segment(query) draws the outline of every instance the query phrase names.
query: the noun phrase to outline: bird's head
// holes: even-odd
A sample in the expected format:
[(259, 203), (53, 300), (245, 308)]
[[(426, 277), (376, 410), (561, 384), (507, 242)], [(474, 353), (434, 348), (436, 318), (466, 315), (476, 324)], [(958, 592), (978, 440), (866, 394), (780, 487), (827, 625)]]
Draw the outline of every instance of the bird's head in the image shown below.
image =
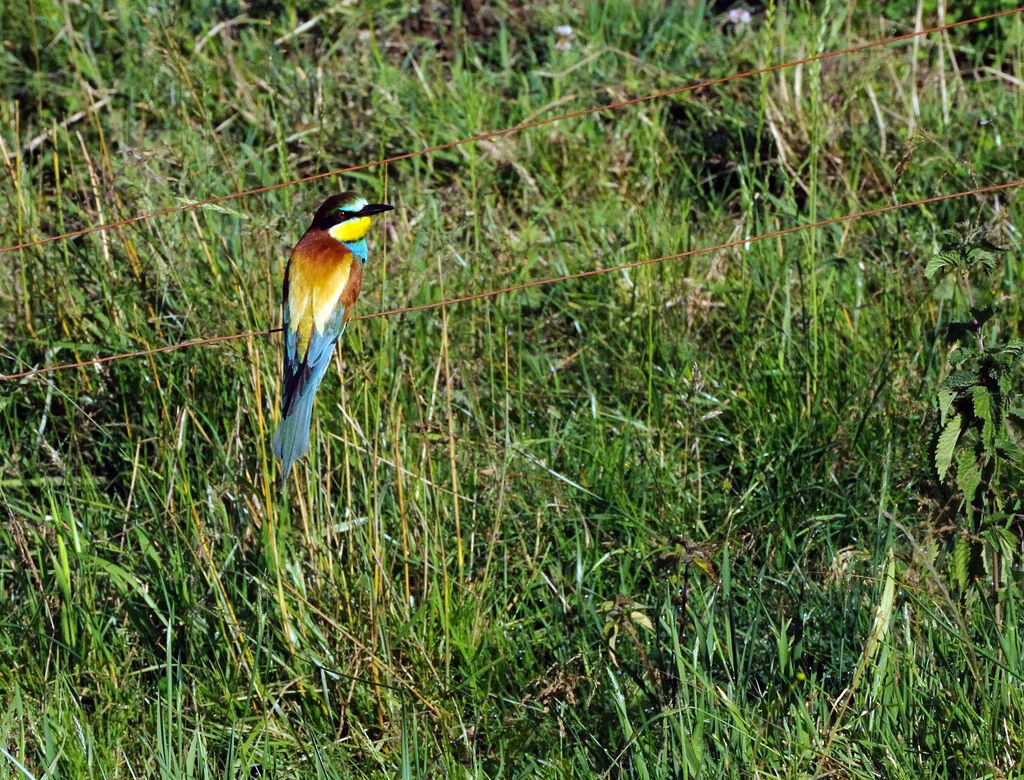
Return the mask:
[(312, 227), (326, 232), (337, 241), (347, 244), (359, 242), (364, 238), (371, 224), (371, 216), (393, 209), (393, 206), (385, 204), (373, 204), (351, 192), (329, 196), (318, 209), (313, 220)]

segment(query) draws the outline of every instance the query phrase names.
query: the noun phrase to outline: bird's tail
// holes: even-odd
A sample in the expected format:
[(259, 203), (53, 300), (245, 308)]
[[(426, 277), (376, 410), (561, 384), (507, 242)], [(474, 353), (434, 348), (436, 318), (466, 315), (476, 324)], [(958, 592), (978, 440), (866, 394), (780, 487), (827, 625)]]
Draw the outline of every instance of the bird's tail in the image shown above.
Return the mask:
[(287, 478), (294, 462), (308, 450), (312, 410), (316, 387), (314, 384), (292, 404), (280, 421), (272, 442), (273, 452), (282, 463), (282, 482)]

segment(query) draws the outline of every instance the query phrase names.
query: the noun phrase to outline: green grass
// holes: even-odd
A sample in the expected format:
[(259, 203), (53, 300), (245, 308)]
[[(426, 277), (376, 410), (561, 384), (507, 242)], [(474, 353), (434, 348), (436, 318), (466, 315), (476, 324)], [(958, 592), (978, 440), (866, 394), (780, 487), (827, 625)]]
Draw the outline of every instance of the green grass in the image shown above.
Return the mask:
[[(1020, 336), (1020, 211), (1015, 190), (916, 207), (766, 241), (448, 307), (352, 323), (316, 404), (310, 452), (282, 491), (268, 444), (277, 418), (279, 337), (258, 337), (5, 382), (0, 393), (0, 503), (0, 764), (17, 777), (1005, 777), (1019, 774), (1024, 732), (1020, 491), (1006, 490), (1002, 517), (968, 523), (957, 491), (934, 478), (935, 396), (947, 366), (943, 326), (963, 313), (922, 274), (944, 231), (971, 221), (1008, 250), (987, 285), (1003, 308), (989, 326), (991, 339)], [(350, 188), (401, 207), (374, 226), (360, 314), (694, 249), (857, 211), (1019, 178), (1024, 147), (1019, 89), (1024, 23), (1015, 17), (532, 130), (1, 256), (2, 373), (277, 325), (284, 259), (324, 194)], [(485, 4), (483, 15), (436, 4), (157, 3), (32, 1), (2, 6), (0, 246), (412, 151), (480, 132), (911, 31), (917, 4), (796, 4), (755, 12), (753, 27), (737, 32), (703, 3)], [(968, 582), (951, 574), (953, 547), (993, 525), (1013, 531), (1000, 556), (977, 556)], [(578, 35), (568, 53), (555, 50), (557, 24), (571, 24)], [(923, 25), (937, 24), (935, 4), (924, 2)]]

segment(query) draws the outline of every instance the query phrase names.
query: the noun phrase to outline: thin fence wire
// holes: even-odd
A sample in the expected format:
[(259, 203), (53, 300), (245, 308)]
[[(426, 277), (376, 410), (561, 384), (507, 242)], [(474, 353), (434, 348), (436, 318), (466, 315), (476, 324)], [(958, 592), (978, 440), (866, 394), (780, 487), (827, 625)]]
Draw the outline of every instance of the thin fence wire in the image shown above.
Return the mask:
[[(986, 186), (954, 193), (944, 194), (899, 204), (893, 204), (777, 230), (749, 237), (670, 254), (607, 267), (595, 268), (555, 277), (546, 278), (427, 303), (397, 308), (356, 316), (351, 320), (362, 320), (399, 315), (450, 306), (471, 301), (491, 298), (535, 287), (565, 282), (739, 247), (799, 232), (948, 200), (1008, 190), (1024, 186), (1024, 179), (1011, 182)], [(266, 336), (279, 332), (281, 327), (191, 340), (170, 345), (107, 356), (88, 360), (29, 370), (14, 374), (0, 375), (0, 382), (27, 379), (48, 373), (104, 364), (124, 359), (141, 357), (195, 347), (242, 339)]]
[(506, 136), (531, 128), (660, 99), (733, 81), (813, 63), (913, 39), (1022, 12), (1024, 5), (1015, 8), (983, 15), (865, 43), (788, 62), (764, 67), (624, 100), (519, 124), (507, 128), (484, 132), (445, 143), (368, 162), (265, 186), (218, 196), (198, 201), (148, 212), (120, 220), (0, 248), (0, 255), (140, 222), (158, 217), (259, 194), (324, 178), (427, 155), (466, 144)]

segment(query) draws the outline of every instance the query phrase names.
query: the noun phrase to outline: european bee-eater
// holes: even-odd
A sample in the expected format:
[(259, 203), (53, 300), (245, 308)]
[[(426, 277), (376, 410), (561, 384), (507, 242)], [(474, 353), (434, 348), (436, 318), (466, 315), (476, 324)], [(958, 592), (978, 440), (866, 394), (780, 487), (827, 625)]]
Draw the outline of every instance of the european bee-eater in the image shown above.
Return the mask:
[(315, 395), (328, 367), (335, 344), (343, 332), (361, 288), (363, 264), (367, 261), (366, 234), (371, 226), (371, 216), (393, 209), (391, 205), (370, 203), (350, 192), (330, 196), (317, 210), (310, 226), (292, 250), (284, 276), (282, 308), (285, 339), (282, 382), (281, 419), (273, 440), (273, 451), (283, 465), (283, 479), (287, 478), (294, 462), (308, 449), (312, 407)]

